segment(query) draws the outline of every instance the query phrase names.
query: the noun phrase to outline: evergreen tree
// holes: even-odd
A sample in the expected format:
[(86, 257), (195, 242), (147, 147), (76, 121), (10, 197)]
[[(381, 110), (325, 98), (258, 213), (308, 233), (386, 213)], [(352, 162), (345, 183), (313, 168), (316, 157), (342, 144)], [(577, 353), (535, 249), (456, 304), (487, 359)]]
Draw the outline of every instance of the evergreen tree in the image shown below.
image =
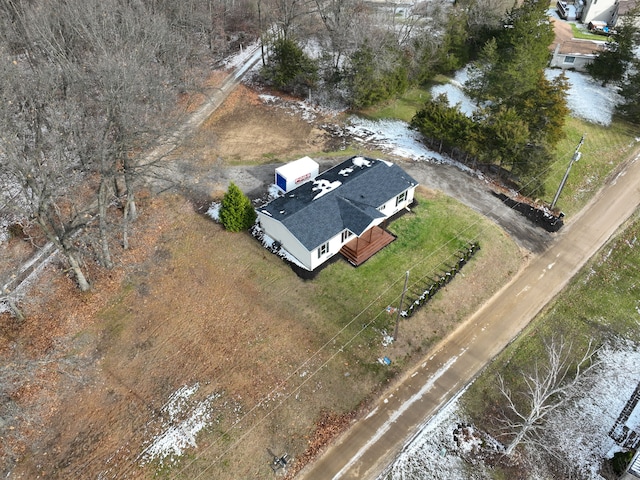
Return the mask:
[(459, 10), (453, 10), (448, 18), (446, 32), (436, 55), (437, 62), (435, 66), (435, 72), (449, 73), (458, 70), (468, 62), (469, 58), (469, 54), (467, 42), (469, 38), (469, 33), (466, 20), (467, 16), (466, 12)]
[(445, 95), (441, 95), (432, 101), (426, 103), (424, 107), (413, 116), (411, 126), (419, 131), (429, 142), (432, 146), (437, 147), (440, 152), (443, 147), (451, 148), (456, 147), (469, 152), (472, 148), (471, 143), (473, 138), (475, 138), (474, 131), (475, 128), (473, 120), (465, 115), (458, 107), (449, 107)]
[(249, 229), (254, 224), (256, 217), (256, 213), (248, 197), (231, 181), (228, 189), (223, 198), (219, 214), (220, 220), (225, 229), (232, 232), (237, 232)]
[(554, 37), (553, 28), (547, 17), (548, 2), (540, 0), (526, 0), (521, 6), (513, 9), (506, 16), (503, 29), (496, 32), (495, 38), (487, 43), (480, 59), (471, 70), (468, 92), (472, 97), (481, 102), (488, 101), (495, 103), (503, 103), (512, 97), (522, 95), (535, 89), (541, 72), (546, 68), (550, 54), (548, 48)]
[(292, 38), (278, 38), (272, 46), (272, 53), (269, 58), (268, 64), (263, 68), (262, 74), (267, 81), (271, 83), (277, 88), (287, 92), (296, 93), (307, 93), (309, 89), (315, 85), (318, 76), (316, 63), (307, 56), (299, 45)]
[(353, 107), (360, 108), (370, 106), (389, 99), (404, 92), (409, 84), (408, 62), (400, 50), (391, 44), (383, 45), (377, 52), (366, 42), (362, 47), (355, 51), (350, 58), (351, 65), (348, 72), (348, 81), (351, 91), (351, 101)]
[(632, 73), (628, 74), (626, 78), (623, 82), (620, 90), (620, 94), (624, 99), (622, 103), (617, 106), (617, 111), (622, 117), (631, 122), (636, 124), (640, 124), (640, 61), (637, 60), (632, 63)]
[(565, 135), (563, 127), (569, 112), (566, 100), (566, 95), (569, 88), (568, 79), (564, 73), (549, 81), (541, 71), (534, 90), (510, 99), (509, 105), (517, 111), (520, 118), (527, 123), (530, 134), (530, 140), (534, 143), (541, 143), (553, 148)]
[(635, 27), (627, 26), (623, 26), (610, 39), (607, 43), (604, 51), (598, 54), (592, 63), (587, 65), (587, 72), (595, 79), (602, 82), (603, 87), (609, 83), (618, 83), (622, 81), (630, 63), (634, 59), (633, 48), (633, 33)]
[(513, 167), (521, 158), (523, 152), (529, 140), (529, 131), (526, 122), (522, 120), (516, 111), (511, 108), (501, 107), (492, 111), (483, 119), (481, 126), (483, 143), (479, 146), (479, 158), (487, 163), (494, 163), (511, 171)]
[(517, 177), (520, 188), (520, 192), (524, 195), (536, 198), (541, 198), (545, 193), (545, 181), (548, 176), (549, 170), (549, 166), (554, 162), (554, 157), (551, 151), (547, 145), (530, 143), (521, 150), (520, 155), (515, 161), (512, 167), (512, 174)]

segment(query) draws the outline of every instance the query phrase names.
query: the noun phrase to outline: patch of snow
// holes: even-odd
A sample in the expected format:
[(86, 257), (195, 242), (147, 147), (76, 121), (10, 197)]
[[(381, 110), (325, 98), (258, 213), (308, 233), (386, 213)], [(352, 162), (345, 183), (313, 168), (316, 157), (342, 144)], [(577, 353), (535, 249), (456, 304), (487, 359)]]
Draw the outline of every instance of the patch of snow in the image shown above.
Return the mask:
[(357, 156), (359, 157), (354, 157), (352, 161), (353, 165), (359, 167), (367, 167), (371, 166), (372, 163), (368, 160), (363, 157)]
[(266, 249), (276, 254), (286, 261), (290, 262), (303, 269), (308, 270), (302, 263), (274, 240), (262, 230), (258, 224), (255, 224), (251, 230), (251, 234), (261, 242)]
[[(616, 87), (610, 86), (603, 87), (600, 83), (594, 80), (587, 74), (571, 70), (564, 70), (569, 83), (569, 90), (567, 94), (567, 102), (572, 116), (594, 123), (606, 126), (610, 125), (615, 107), (622, 101)], [(470, 117), (476, 107), (475, 103), (463, 92), (463, 86), (468, 79), (468, 68), (465, 67), (457, 72), (452, 80), (447, 84), (435, 86), (431, 90), (433, 97), (442, 94), (446, 95), (450, 106), (458, 105), (463, 113)], [(549, 68), (545, 70), (545, 74), (548, 79), (554, 79), (563, 72), (563, 70)]]
[(214, 221), (219, 222), (220, 218), (219, 215), (221, 206), (221, 202), (213, 202), (208, 209), (206, 213), (206, 215), (213, 219)]
[(154, 460), (162, 463), (168, 460), (175, 462), (184, 452), (188, 448), (193, 448), (197, 446), (196, 439), (199, 432), (210, 425), (212, 405), (214, 401), (221, 397), (222, 393), (215, 393), (198, 402), (194, 402), (191, 398), (201, 386), (197, 383), (191, 386), (183, 386), (171, 395), (168, 401), (161, 409), (162, 422), (161, 431), (142, 452), (139, 458), (142, 465)]
[(276, 103), (279, 99), (277, 96), (265, 94), (261, 94), (257, 97), (264, 103), (268, 103), (266, 104), (272, 103)]
[(313, 200), (315, 200), (334, 190), (340, 186), (342, 182), (336, 180), (336, 181), (331, 182), (325, 179), (321, 179), (317, 180), (314, 180), (313, 183), (312, 191), (316, 191), (320, 192), (314, 196)]
[(459, 425), (465, 424), (468, 420), (461, 412), (459, 404), (459, 399), (464, 392), (462, 391), (445, 406), (422, 427), (417, 435), (406, 444), (398, 458), (384, 472), (378, 480), (420, 480), (424, 479), (447, 480), (489, 479), (490, 477), (483, 465), (475, 465), (470, 470), (466, 461), (458, 454), (472, 449), (475, 442), (466, 442), (459, 445), (455, 442), (454, 432)]
[[(437, 370), (428, 382), (423, 385), (419, 391), (414, 394), (396, 410), (392, 413), (388, 419), (369, 439), (366, 443), (336, 475), (334, 475), (333, 480), (339, 479), (343, 473), (359, 460), (367, 449), (381, 438), (389, 429), (392, 424), (412, 405), (416, 402), (421, 400), (426, 393), (430, 391), (443, 374), (449, 370), (459, 357), (455, 355)], [(466, 349), (462, 349), (463, 353)]]
[(431, 90), (431, 95), (435, 98), (443, 93), (447, 98), (449, 107), (458, 105), (462, 113), (471, 118), (471, 116), (478, 106), (464, 93), (463, 88), (468, 79), (468, 68), (466, 67), (455, 73), (454, 77), (447, 84), (434, 86)]
[(268, 200), (266, 201), (270, 201), (281, 196), (282, 194), (282, 190), (275, 184), (271, 184), (268, 188)]
[[(635, 344), (625, 341), (617, 345), (604, 347), (598, 354), (599, 363), (595, 375), (585, 377), (581, 383), (579, 397), (566, 408), (553, 414), (549, 419), (546, 429), (549, 439), (549, 446), (562, 454), (566, 461), (578, 468), (585, 479), (601, 479), (599, 472), (603, 459), (609, 458), (617, 451), (621, 450), (608, 435), (622, 410), (640, 380), (640, 352)], [(628, 419), (628, 427), (637, 430), (640, 425), (631, 423), (638, 420), (637, 415)]]
[(235, 69), (242, 66), (253, 57), (257, 49), (259, 50), (259, 41), (256, 41), (248, 45), (241, 45), (239, 51), (235, 54), (225, 58), (223, 62), (224, 67), (228, 69)]
[(308, 39), (303, 48), (304, 53), (310, 58), (316, 60), (322, 58), (322, 57), (326, 50), (315, 37)]
[(274, 95), (262, 94), (258, 97), (265, 103), (287, 111), (291, 115), (298, 115), (308, 122), (313, 122), (318, 116), (329, 117), (334, 117), (342, 113), (345, 108), (332, 108), (321, 105), (308, 99), (304, 100), (291, 101)]
[[(598, 82), (594, 80), (588, 75), (577, 71), (565, 70), (564, 72), (567, 77), (570, 84), (570, 88), (567, 97), (568, 106), (573, 116), (590, 122), (607, 126), (611, 124), (612, 119), (615, 107), (622, 101), (617, 89), (612, 86), (604, 87)], [(552, 79), (558, 76), (563, 71), (556, 69), (547, 69), (545, 73), (548, 79)]]
[(393, 336), (389, 335), (386, 330), (382, 330), (382, 347), (386, 347), (390, 345), (394, 342), (394, 340)]
[[(603, 480), (599, 473), (603, 460), (622, 449), (607, 435), (640, 380), (640, 352), (637, 345), (629, 341), (622, 341), (616, 344), (603, 347), (598, 354), (599, 365), (581, 380), (576, 397), (568, 405), (549, 416), (545, 429), (545, 446), (579, 472), (580, 478), (592, 480)], [(468, 424), (458, 400), (465, 392), (460, 392), (457, 396), (421, 427), (418, 432), (406, 445), (391, 466), (380, 476), (379, 480), (445, 479), (450, 480), (483, 479), (494, 478), (483, 463), (475, 463), (471, 469), (463, 456), (478, 445), (477, 436)], [(538, 466), (531, 473), (531, 478), (551, 478), (551, 473), (546, 471), (544, 463), (535, 460), (531, 463)], [(637, 430), (640, 426), (640, 407), (638, 405), (626, 423), (629, 428)], [(468, 443), (454, 442), (454, 433), (461, 425), (466, 425)], [(540, 452), (529, 446), (527, 451), (531, 459), (540, 458)], [(500, 445), (496, 443), (489, 446), (495, 451), (499, 451)], [(487, 438), (483, 437), (486, 446)]]
[(438, 164), (448, 164), (470, 173), (475, 173), (470, 168), (456, 161), (445, 155), (436, 152), (426, 147), (422, 142), (420, 133), (410, 128), (409, 124), (400, 120), (370, 120), (355, 116), (349, 118), (349, 124), (346, 128), (346, 132), (362, 143), (398, 156), (419, 161), (427, 161)]

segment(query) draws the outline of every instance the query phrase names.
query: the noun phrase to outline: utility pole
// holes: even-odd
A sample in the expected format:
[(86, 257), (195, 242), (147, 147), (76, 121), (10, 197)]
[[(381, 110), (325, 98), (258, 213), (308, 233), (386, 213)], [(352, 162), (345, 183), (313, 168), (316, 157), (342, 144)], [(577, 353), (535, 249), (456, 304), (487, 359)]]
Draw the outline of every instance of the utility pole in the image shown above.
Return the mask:
[(404, 297), (407, 290), (408, 281), (409, 275), (409, 271), (406, 271), (406, 273), (403, 291), (402, 293), (398, 310), (397, 315), (395, 327), (393, 339), (395, 341), (398, 337), (398, 333), (400, 317), (402, 309)]
[(586, 134), (583, 134), (580, 141), (577, 146), (573, 155), (570, 161), (564, 176), (562, 180), (556, 193), (550, 208), (553, 210), (559, 197), (562, 190), (566, 182), (572, 166), (574, 162), (577, 162), (581, 156), (581, 152), (579, 152), (580, 147), (583, 145)]

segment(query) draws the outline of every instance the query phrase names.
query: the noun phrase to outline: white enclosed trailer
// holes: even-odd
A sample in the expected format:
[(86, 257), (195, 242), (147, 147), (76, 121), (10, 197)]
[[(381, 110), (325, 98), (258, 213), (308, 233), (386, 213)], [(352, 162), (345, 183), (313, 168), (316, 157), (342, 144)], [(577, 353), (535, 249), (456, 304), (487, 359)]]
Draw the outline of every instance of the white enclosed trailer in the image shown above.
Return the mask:
[(319, 164), (309, 157), (304, 157), (284, 165), (275, 170), (275, 184), (285, 193), (308, 181), (314, 180), (319, 175)]

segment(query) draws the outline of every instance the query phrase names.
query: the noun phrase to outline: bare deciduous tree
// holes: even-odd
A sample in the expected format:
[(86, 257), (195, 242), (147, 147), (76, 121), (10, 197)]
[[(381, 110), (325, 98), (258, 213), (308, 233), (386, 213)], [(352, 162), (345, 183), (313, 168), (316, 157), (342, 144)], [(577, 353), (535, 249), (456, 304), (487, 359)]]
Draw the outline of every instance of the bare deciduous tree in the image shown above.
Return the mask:
[(301, 18), (313, 12), (314, 4), (313, 0), (270, 0), (270, 6), (275, 24), (277, 25), (279, 35), (285, 39), (289, 39), (294, 33)]
[(80, 164), (75, 150), (79, 140), (75, 127), (78, 123), (78, 108), (74, 103), (60, 97), (56, 69), (50, 69), (37, 75), (17, 61), (2, 69), (2, 94), (4, 107), (0, 116), (0, 127), (2, 134), (0, 141), (0, 153), (3, 165), (3, 182), (18, 191), (11, 208), (18, 210), (23, 217), (34, 221), (49, 241), (55, 244), (67, 259), (81, 290), (87, 291), (90, 287), (82, 269), (82, 260), (75, 244), (75, 235), (91, 218), (75, 194), (82, 180)]
[(507, 455), (511, 454), (518, 445), (524, 442), (530, 442), (540, 444), (540, 436), (544, 429), (544, 423), (547, 416), (560, 407), (575, 394), (575, 388), (580, 378), (592, 369), (596, 364), (594, 357), (597, 352), (591, 340), (583, 355), (575, 362), (572, 343), (561, 337), (544, 341), (546, 357), (540, 361), (535, 362), (531, 372), (521, 372), (525, 387), (523, 391), (512, 392), (501, 375), (498, 376), (499, 388), (507, 403), (506, 413), (502, 421), (504, 428), (512, 438), (507, 445), (505, 451)]
[(359, 16), (364, 10), (363, 0), (315, 0), (315, 4), (320, 17), (327, 33), (329, 46), (329, 50), (332, 56), (332, 68), (337, 71), (341, 64), (342, 59), (350, 45), (354, 43), (353, 38), (354, 26)]
[[(21, 190), (20, 201), (13, 206), (27, 218), (32, 218), (67, 257), (81, 289), (90, 288), (82, 272), (82, 253), (77, 246), (99, 245), (96, 251), (102, 264), (109, 269), (113, 265), (109, 246), (113, 236), (111, 208), (118, 197), (123, 205), (122, 226), (122, 244), (128, 246), (129, 224), (137, 215), (135, 199), (136, 180), (145, 172), (140, 157), (176, 119), (173, 110), (176, 88), (180, 85), (190, 53), (183, 39), (161, 14), (154, 14), (141, 2), (123, 2), (119, 0), (72, 0), (40, 3), (16, 0), (0, 3), (0, 9), (12, 13), (9, 18), (0, 19), (0, 47), (13, 62), (4, 65), (2, 92), (7, 108), (2, 111), (3, 135), (0, 152), (6, 165), (5, 180)], [(88, 242), (78, 243), (77, 231), (93, 219), (97, 219), (97, 238)], [(119, 192), (116, 184), (124, 185)]]

